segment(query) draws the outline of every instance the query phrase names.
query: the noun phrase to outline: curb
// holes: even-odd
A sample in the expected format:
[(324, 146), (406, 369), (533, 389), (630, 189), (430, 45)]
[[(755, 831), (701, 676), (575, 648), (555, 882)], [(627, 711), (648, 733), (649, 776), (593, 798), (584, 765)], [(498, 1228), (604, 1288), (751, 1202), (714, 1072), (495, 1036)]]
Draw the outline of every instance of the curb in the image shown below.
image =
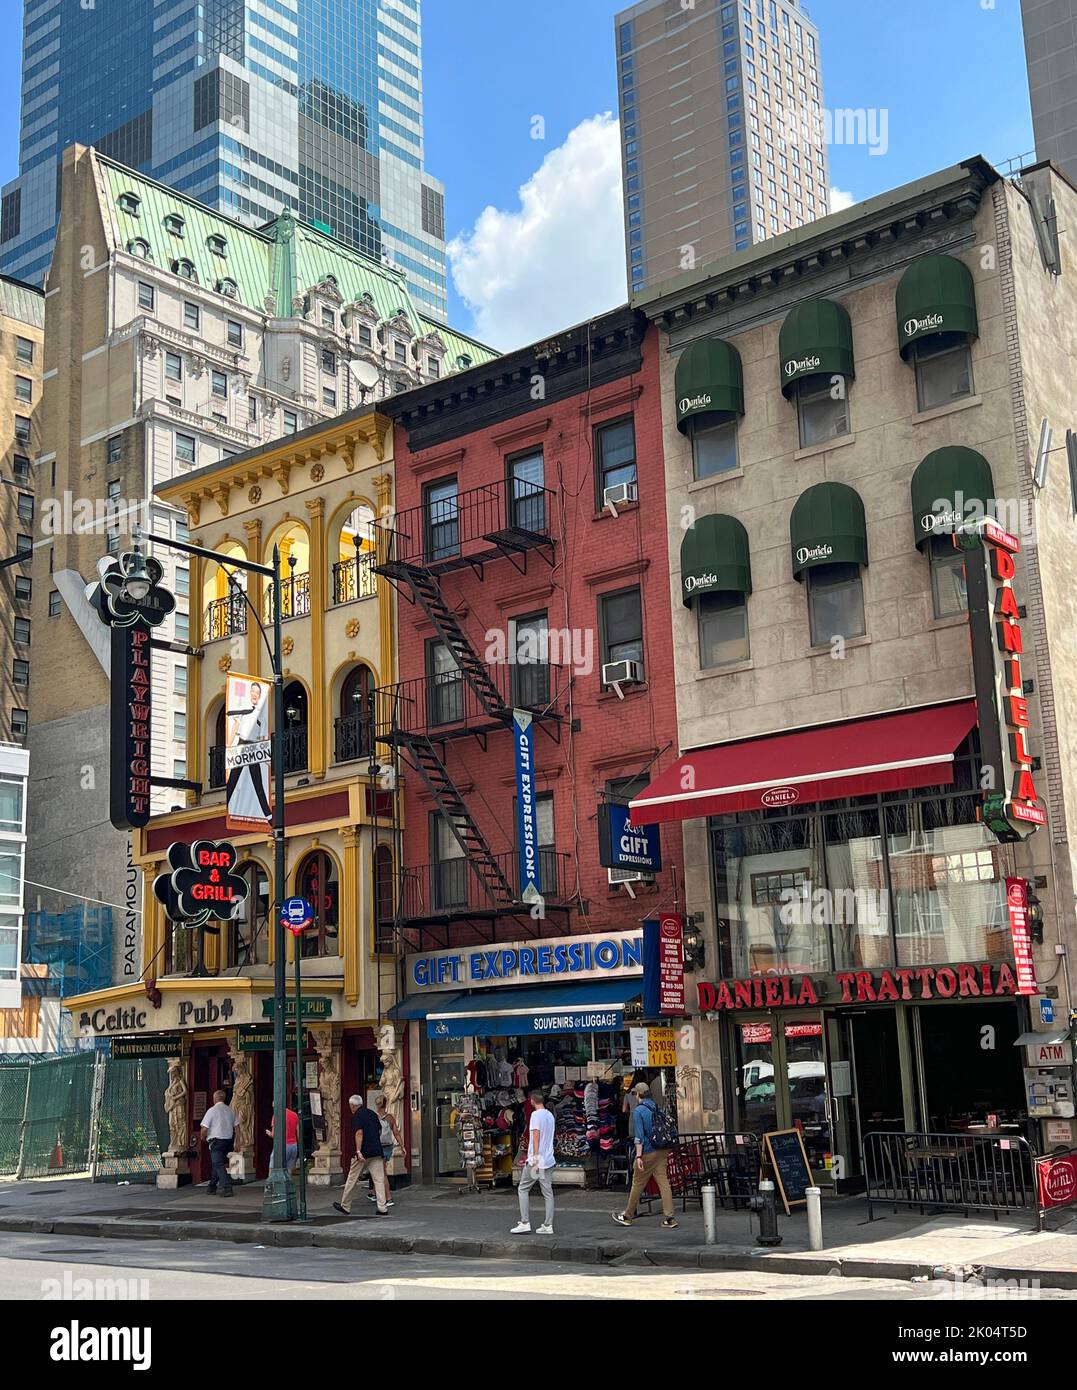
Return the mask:
[[(732, 1247), (687, 1247), (631, 1248), (619, 1241), (579, 1245), (399, 1235), (381, 1229), (377, 1234), (273, 1225), (227, 1226), (209, 1222), (163, 1223), (75, 1217), (48, 1219), (36, 1217), (0, 1216), (0, 1230), (19, 1234), (129, 1240), (165, 1239), (179, 1242), (200, 1240), (292, 1248), (319, 1248), (492, 1260), (572, 1263), (619, 1267), (682, 1268), (737, 1272), (765, 1270), (777, 1274), (809, 1276), (839, 1275), (846, 1278), (907, 1280), (939, 1277), (936, 1266), (901, 1259), (827, 1258), (825, 1251), (817, 1254), (754, 1254)], [(984, 1279), (1019, 1280), (1045, 1289), (1077, 1290), (1077, 1269), (1048, 1269), (1032, 1267), (985, 1265), (981, 1271)]]

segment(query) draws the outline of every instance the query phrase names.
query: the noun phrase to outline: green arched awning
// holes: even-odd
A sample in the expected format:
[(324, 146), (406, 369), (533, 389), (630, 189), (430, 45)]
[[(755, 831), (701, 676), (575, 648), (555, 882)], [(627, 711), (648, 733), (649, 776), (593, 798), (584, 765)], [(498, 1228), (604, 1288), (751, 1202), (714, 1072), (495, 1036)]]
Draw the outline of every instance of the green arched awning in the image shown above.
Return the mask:
[(710, 337), (690, 344), (677, 361), (675, 372), (676, 414), (677, 427), (683, 433), (690, 433), (696, 425), (721, 423), (744, 413), (743, 376), (740, 355), (733, 345), (717, 337)]
[(790, 518), (790, 538), (793, 576), (799, 579), (803, 573), (815, 566), (842, 563), (867, 564), (866, 520), (862, 499), (852, 487), (836, 482), (823, 482), (809, 488), (795, 501)]
[(919, 464), (912, 477), (911, 495), (915, 545), (921, 549), (934, 535), (951, 534), (962, 521), (993, 514), (994, 485), (990, 465), (979, 452), (963, 446), (945, 446), (930, 452)]
[(855, 375), (851, 323), (847, 312), (841, 304), (824, 298), (796, 304), (788, 313), (780, 331), (779, 348), (781, 387), (784, 395), (790, 396), (798, 381), (807, 378), (840, 376), (851, 380)]
[(751, 580), (748, 536), (742, 523), (732, 516), (720, 514), (701, 517), (686, 532), (681, 545), (680, 558), (682, 602), (690, 607), (693, 600), (703, 594), (717, 592), (751, 593)]
[(897, 287), (895, 301), (899, 350), (903, 358), (907, 359), (913, 344), (923, 339), (938, 339), (943, 342), (966, 340), (979, 336), (973, 278), (967, 266), (952, 256), (938, 254), (921, 257), (906, 269)]

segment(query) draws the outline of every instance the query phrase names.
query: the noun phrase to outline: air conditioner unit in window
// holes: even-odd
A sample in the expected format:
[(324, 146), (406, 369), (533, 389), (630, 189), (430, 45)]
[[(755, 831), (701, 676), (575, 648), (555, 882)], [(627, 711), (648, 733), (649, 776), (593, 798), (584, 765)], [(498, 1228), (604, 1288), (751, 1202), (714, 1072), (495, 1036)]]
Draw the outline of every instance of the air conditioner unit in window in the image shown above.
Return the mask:
[(623, 698), (621, 686), (628, 684), (637, 684), (642, 682), (643, 678), (641, 663), (631, 660), (606, 663), (602, 665), (602, 684), (611, 688), (615, 691), (619, 698)]
[(638, 488), (636, 482), (631, 481), (604, 488), (603, 499), (603, 504), (615, 518), (618, 514), (617, 506), (638, 502)]
[(615, 868), (607, 868), (608, 881), (611, 886), (624, 883), (654, 883), (654, 875), (639, 870)]

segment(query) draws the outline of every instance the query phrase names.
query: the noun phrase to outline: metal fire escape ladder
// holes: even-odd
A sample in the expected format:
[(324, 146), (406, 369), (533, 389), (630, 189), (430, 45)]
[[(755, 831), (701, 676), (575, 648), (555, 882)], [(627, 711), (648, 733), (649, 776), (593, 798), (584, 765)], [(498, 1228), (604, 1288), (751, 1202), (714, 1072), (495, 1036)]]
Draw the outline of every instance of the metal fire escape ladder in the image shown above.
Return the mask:
[(515, 902), (515, 896), (488, 843), (473, 819), (431, 739), (422, 733), (400, 733), (398, 740), (430, 792), (493, 906), (509, 906)]

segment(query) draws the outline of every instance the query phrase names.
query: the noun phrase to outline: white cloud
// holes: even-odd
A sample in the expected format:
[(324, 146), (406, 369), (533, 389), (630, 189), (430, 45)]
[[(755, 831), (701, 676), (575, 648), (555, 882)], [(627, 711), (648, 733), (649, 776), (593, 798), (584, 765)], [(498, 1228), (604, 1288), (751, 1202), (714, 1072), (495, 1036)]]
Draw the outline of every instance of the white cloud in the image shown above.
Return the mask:
[(563, 144), (550, 152), (519, 191), (519, 208), (507, 211), (487, 205), (470, 230), (451, 241), (447, 249), (455, 286), (473, 313), (477, 337), (503, 350), (519, 347), (626, 301), (619, 125), (609, 112), (587, 119), (570, 132)]
[(830, 212), (837, 212), (853, 206), (856, 200), (853, 194), (846, 192), (833, 185), (829, 191), (829, 198)]

